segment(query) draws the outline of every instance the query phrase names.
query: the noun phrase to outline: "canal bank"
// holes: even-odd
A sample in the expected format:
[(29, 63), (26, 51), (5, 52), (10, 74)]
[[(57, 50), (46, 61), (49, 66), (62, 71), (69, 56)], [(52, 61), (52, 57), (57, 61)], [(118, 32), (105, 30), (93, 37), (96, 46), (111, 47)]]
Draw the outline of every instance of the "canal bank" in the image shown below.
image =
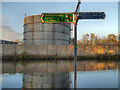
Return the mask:
[[(74, 45), (17, 45), (3, 44), (2, 47), (2, 58), (5, 59), (14, 59), (12, 58), (17, 59), (58, 59), (56, 58), (61, 59), (59, 58), (64, 59), (65, 58), (69, 59), (74, 57)], [(94, 46), (88, 45), (78, 45), (78, 49), (77, 52), (78, 58), (84, 59), (87, 58), (87, 59), (90, 58), (94, 59), (99, 58), (117, 58), (118, 54), (120, 54), (118, 47), (118, 45), (106, 45), (108, 46), (102, 45), (98, 45)]]

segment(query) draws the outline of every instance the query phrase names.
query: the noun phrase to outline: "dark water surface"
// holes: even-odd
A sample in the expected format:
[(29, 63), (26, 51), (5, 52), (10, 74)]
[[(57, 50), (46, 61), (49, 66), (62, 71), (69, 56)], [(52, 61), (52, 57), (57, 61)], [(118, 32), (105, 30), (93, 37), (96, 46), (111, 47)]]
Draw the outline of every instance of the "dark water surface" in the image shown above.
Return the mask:
[[(15, 62), (3, 62), (2, 65), (2, 79), (3, 77), (2, 84), (2, 88), (42, 88), (72, 88), (75, 86), (73, 85), (74, 79), (74, 70), (73, 65), (74, 67), (74, 63), (73, 61), (65, 60), (57, 60), (52, 61), (42, 60), (44, 61), (40, 61), (22, 62), (23, 61)], [(78, 61), (77, 64), (77, 87), (80, 88), (118, 88), (118, 62), (112, 61), (104, 61), (90, 60), (87, 60), (83, 61)]]

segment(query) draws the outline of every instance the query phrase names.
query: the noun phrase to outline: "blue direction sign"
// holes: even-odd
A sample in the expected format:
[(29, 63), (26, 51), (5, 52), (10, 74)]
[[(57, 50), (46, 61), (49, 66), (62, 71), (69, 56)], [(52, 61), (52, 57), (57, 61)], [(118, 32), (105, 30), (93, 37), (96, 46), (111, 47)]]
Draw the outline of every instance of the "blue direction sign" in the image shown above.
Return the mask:
[(80, 12), (78, 18), (79, 19), (105, 19), (106, 16), (104, 12)]

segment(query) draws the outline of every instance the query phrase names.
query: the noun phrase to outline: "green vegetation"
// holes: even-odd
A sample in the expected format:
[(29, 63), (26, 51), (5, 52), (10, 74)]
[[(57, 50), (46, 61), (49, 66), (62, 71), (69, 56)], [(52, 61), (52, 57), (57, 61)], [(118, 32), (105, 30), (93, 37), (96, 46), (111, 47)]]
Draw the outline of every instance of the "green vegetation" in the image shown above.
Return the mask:
[[(28, 54), (25, 52), (22, 53), (18, 55), (13, 56), (9, 56), (3, 57), (3, 60), (6, 60), (19, 61), (19, 60), (26, 61), (41, 60), (74, 60), (74, 57), (70, 56), (69, 57), (63, 56), (65, 57), (54, 55), (32, 55)], [(118, 61), (118, 58), (120, 55), (111, 55), (111, 53), (108, 53), (104, 54), (99, 54), (95, 56), (79, 56), (77, 57), (79, 61), (80, 60), (89, 60), (87, 59), (91, 60), (95, 59), (100, 60), (111, 60)]]

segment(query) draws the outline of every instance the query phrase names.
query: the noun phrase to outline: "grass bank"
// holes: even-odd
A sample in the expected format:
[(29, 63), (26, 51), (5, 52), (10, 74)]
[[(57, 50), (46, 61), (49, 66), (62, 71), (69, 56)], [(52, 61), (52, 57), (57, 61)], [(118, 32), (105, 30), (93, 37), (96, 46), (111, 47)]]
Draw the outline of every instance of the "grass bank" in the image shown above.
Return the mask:
[[(65, 56), (51, 55), (31, 55), (24, 52), (24, 53), (18, 55), (10, 56), (3, 56), (2, 59), (5, 60), (11, 60), (13, 61), (16, 60), (14, 61), (21, 60), (25, 61), (30, 60), (72, 60), (75, 58), (72, 56), (68, 56), (70, 57)], [(97, 54), (99, 55), (91, 56), (77, 56), (77, 60), (94, 60), (92, 59), (101, 60), (113, 60), (117, 61), (120, 56), (120, 55), (116, 55), (106, 54), (102, 55), (104, 54)]]

